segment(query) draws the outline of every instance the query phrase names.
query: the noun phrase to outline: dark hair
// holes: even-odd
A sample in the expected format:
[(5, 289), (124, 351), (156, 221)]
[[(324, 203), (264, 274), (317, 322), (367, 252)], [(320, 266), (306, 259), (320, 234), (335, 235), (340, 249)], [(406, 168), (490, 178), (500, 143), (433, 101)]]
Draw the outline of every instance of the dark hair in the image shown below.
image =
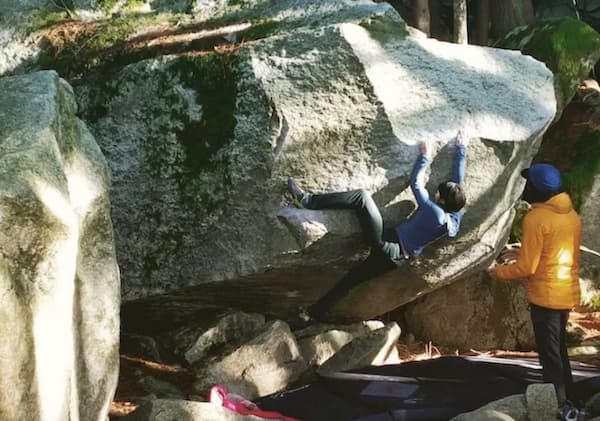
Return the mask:
[(439, 205), (447, 212), (457, 212), (465, 206), (466, 202), (466, 196), (464, 191), (460, 184), (452, 181), (447, 181), (439, 184), (438, 189), (439, 194), (440, 192), (440, 201)]
[(530, 180), (528, 179), (525, 185), (525, 187), (522, 195), (522, 199), (530, 204), (535, 203), (541, 203), (545, 202), (555, 195), (561, 193), (561, 190), (554, 192), (542, 192), (536, 188)]

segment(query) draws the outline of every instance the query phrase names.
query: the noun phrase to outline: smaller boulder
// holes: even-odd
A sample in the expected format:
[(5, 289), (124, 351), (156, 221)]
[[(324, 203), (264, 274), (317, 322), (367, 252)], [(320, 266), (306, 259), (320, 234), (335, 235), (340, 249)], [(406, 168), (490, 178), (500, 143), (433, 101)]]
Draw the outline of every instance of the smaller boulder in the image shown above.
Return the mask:
[(509, 415), (503, 412), (497, 410), (487, 409), (482, 409), (484, 410), (479, 410), (466, 414), (454, 418), (453, 420), (467, 421), (517, 421), (516, 419)]
[(597, 393), (594, 395), (589, 399), (588, 400), (585, 405), (585, 410), (589, 418), (590, 417), (599, 417), (600, 415), (600, 393)]
[(306, 371), (307, 366), (299, 350), (297, 342), (288, 325), (281, 321), (275, 321), (268, 324), (264, 331), (253, 339), (242, 345), (232, 353), (216, 358), (207, 365), (197, 369), (195, 373), (198, 380), (193, 387), (200, 393), (204, 395), (213, 384), (220, 384), (233, 393), (244, 396), (249, 399), (267, 395), (281, 390), (300, 377), (302, 373)]
[(242, 312), (236, 312), (227, 315), (217, 321), (215, 325), (200, 333), (196, 331), (196, 338), (194, 342), (185, 353), (185, 358), (188, 363), (192, 364), (204, 358), (213, 350), (225, 344), (235, 343), (253, 336), (265, 325), (265, 316), (258, 314), (250, 314)]
[(555, 390), (553, 385), (549, 383), (542, 384), (533, 384), (528, 386), (525, 395), (525, 399), (527, 406), (530, 421), (544, 421), (551, 420), (556, 418), (558, 405)]
[(451, 421), (507, 421), (529, 421), (528, 412), (525, 396), (521, 394), (519, 395), (512, 395), (490, 403), (480, 408), (470, 412), (461, 414), (451, 419)]
[(302, 355), (309, 366), (318, 366), (330, 358), (344, 346), (356, 338), (360, 337), (385, 326), (381, 321), (367, 321), (348, 325), (335, 326), (331, 325), (314, 325), (300, 331), (296, 332), (296, 335)]
[(401, 330), (397, 323), (393, 322), (381, 328), (355, 339), (341, 348), (342, 349), (326, 361), (319, 367), (318, 372), (322, 374), (333, 372), (345, 371), (371, 365), (382, 365), (386, 363), (395, 363), (399, 362), (399, 358), (396, 347), (397, 342), (400, 336)]

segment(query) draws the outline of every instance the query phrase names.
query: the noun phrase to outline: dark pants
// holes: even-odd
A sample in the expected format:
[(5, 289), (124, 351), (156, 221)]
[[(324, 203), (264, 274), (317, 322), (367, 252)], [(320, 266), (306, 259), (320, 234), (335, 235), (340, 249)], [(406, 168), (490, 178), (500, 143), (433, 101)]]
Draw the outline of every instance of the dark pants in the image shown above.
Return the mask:
[(563, 406), (570, 396), (573, 382), (570, 363), (567, 352), (566, 337), (566, 327), (569, 314), (569, 310), (554, 310), (530, 304), (530, 312), (533, 325), (540, 362), (542, 366), (544, 381), (554, 384), (555, 389), (559, 406)]
[(371, 248), (371, 252), (367, 258), (349, 271), (335, 286), (307, 310), (312, 317), (319, 319), (348, 294), (351, 289), (363, 282), (396, 268), (406, 260), (403, 255), (395, 231), (391, 230), (384, 233), (383, 226), (383, 220), (378, 208), (369, 193), (363, 190), (353, 190), (346, 192), (338, 192), (322, 194), (314, 194), (310, 196), (305, 207), (309, 209), (354, 209), (357, 214), (362, 230)]

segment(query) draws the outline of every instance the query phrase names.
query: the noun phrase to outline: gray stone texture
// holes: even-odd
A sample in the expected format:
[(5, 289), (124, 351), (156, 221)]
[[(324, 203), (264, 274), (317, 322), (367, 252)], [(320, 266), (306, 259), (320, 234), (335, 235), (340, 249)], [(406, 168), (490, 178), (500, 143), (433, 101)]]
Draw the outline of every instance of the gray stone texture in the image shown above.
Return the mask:
[(535, 339), (529, 313), (529, 305), (521, 282), (504, 282), (492, 280), (484, 271), (462, 279), (416, 300), (405, 307), (405, 315), (408, 329), (420, 338), (425, 338), (433, 342), (463, 349), (515, 349), (528, 350), (535, 349)]
[(525, 395), (528, 411), (530, 421), (545, 421), (550, 420), (556, 417), (557, 413), (558, 404), (555, 390), (553, 385), (548, 383), (542, 384), (532, 384), (527, 387)]
[[(480, 408), (470, 412), (461, 414), (451, 419), (451, 421), (529, 421), (527, 404), (524, 395), (513, 395), (490, 403)], [(548, 420), (554, 419), (550, 417)]]
[(295, 332), (302, 356), (309, 366), (318, 366), (330, 358), (343, 347), (354, 339), (368, 334), (373, 331), (384, 327), (383, 322), (377, 321), (367, 321), (350, 325), (342, 325), (338, 326), (326, 325), (315, 325), (298, 332)]
[(220, 319), (216, 324), (205, 331), (197, 335), (193, 343), (185, 353), (185, 357), (188, 363), (192, 364), (206, 357), (210, 352), (216, 348), (231, 344), (258, 333), (265, 324), (265, 316), (258, 314), (249, 314), (241, 312), (236, 312), (227, 315)]
[[(437, 42), (407, 27), (389, 4), (360, 1), (303, 2), (302, 9), (294, 2), (283, 2), (263, 11), (260, 1), (252, 11), (282, 18), (279, 34), (242, 46), (232, 64), (235, 83), (232, 111), (235, 124), (232, 135), (202, 155), (194, 154), (180, 141), (186, 126), (200, 122), (211, 106), (201, 103), (205, 94), (186, 82), (181, 58), (165, 57), (129, 65), (110, 81), (103, 94), (104, 113), (88, 121), (110, 164), (113, 183), (113, 212), (125, 302), (169, 292), (170, 307), (158, 300), (147, 302), (147, 320), (184, 318), (190, 307), (226, 306), (234, 299), (246, 311), (267, 311), (285, 319), (294, 313), (297, 306), (311, 302), (324, 292), (367, 250), (353, 214), (346, 211), (310, 211), (284, 206), (285, 178), (293, 175), (309, 192), (363, 188), (371, 192), (390, 225), (406, 219), (416, 206), (407, 184), (419, 141), (430, 141), (433, 159), (428, 189), (449, 177), (453, 159), (452, 137), (462, 128), (471, 139), (466, 180), (469, 203), (460, 238), (430, 247), (424, 258), (356, 289), (337, 310), (345, 316), (363, 320), (387, 311), (484, 267), (505, 241), (510, 225), (513, 205), (524, 185), (518, 171), (528, 164), (556, 110), (551, 73), (542, 64), (518, 52)], [(77, 92), (85, 116), (95, 107), (85, 86)], [(190, 160), (203, 164), (190, 170)], [(199, 135), (193, 142), (208, 142)], [(221, 282), (221, 290), (216, 292), (215, 281)]]
[(342, 347), (340, 350), (319, 366), (318, 371), (320, 373), (340, 372), (372, 365), (384, 365), (390, 358), (393, 362), (397, 362), (398, 357), (396, 346), (398, 340), (401, 332), (400, 328), (396, 322), (392, 322), (383, 327), (356, 338)]
[(3, 292), (0, 297), (0, 355), (4, 356), (0, 363), (0, 420), (105, 420), (116, 387), (118, 367), (119, 306), (119, 273), (117, 268), (110, 212), (108, 171), (104, 157), (87, 128), (76, 116), (76, 106), (71, 88), (52, 71), (0, 79), (2, 98), (0, 105), (0, 275)]
[(600, 393), (596, 393), (586, 402), (585, 409), (588, 415), (588, 417), (596, 417), (600, 416)]
[[(36, 38), (29, 29), (32, 25), (32, 15), (35, 15), (35, 8), (31, 10), (26, 8), (23, 10), (16, 7), (28, 3), (19, 1), (14, 4), (7, 4), (3, 1), (0, 7), (0, 76), (6, 75), (17, 71), (28, 63), (31, 64), (32, 59), (38, 54), (40, 49)], [(29, 7), (35, 7), (34, 2)]]
[(216, 358), (202, 367), (195, 370), (197, 381), (194, 386), (198, 392), (204, 394), (215, 384), (219, 384), (223, 386), (230, 392), (252, 399), (279, 391), (298, 378), (306, 370), (307, 366), (300, 352), (295, 338), (286, 323), (279, 321), (275, 321), (266, 325), (263, 332), (231, 353)]

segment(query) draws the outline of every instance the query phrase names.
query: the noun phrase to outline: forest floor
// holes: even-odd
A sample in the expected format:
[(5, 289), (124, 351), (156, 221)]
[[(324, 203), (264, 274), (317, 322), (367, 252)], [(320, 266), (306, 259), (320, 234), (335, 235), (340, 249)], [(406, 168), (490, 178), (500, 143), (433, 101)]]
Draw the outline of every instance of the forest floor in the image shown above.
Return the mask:
[[(143, 376), (151, 376), (156, 379), (167, 382), (177, 387), (188, 399), (201, 401), (205, 398), (197, 395), (193, 388), (194, 378), (192, 373), (189, 369), (176, 365), (164, 364), (148, 360), (132, 355), (122, 354), (120, 360), (121, 364), (118, 385), (115, 397), (110, 409), (110, 420), (116, 420), (130, 413), (136, 409), (141, 399), (147, 394), (136, 380)], [(495, 349), (485, 350), (461, 350), (454, 348), (435, 345), (430, 342), (414, 341), (407, 343), (401, 339), (397, 344), (398, 353), (402, 362), (416, 361), (448, 355), (480, 355), (498, 357), (537, 357), (537, 353), (533, 351), (516, 351)], [(590, 310), (581, 306), (571, 313), (570, 322), (582, 330), (583, 334), (582, 346), (600, 341), (600, 312)], [(571, 357), (572, 361), (578, 361), (600, 368), (600, 353), (593, 353)]]

